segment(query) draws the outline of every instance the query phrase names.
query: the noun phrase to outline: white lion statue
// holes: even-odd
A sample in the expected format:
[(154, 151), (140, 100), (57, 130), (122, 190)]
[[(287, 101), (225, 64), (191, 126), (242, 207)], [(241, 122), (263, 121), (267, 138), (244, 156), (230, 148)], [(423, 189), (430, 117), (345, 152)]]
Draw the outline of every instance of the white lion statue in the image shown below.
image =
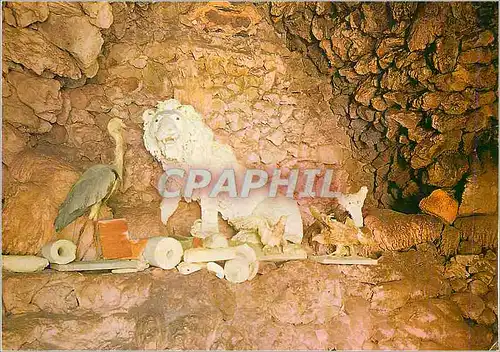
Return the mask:
[[(164, 170), (174, 167), (186, 170), (199, 168), (210, 169), (213, 175), (221, 172), (225, 169), (234, 169), (237, 178), (246, 172), (246, 168), (238, 162), (230, 146), (215, 142), (212, 130), (203, 122), (201, 117), (192, 106), (184, 105), (174, 99), (157, 103), (156, 110), (150, 109), (145, 111), (143, 115), (144, 143), (147, 150), (161, 163)], [(207, 238), (218, 234), (218, 212), (225, 219), (234, 224), (239, 221), (230, 221), (252, 216), (264, 216), (269, 223), (276, 224), (282, 215), (286, 217), (284, 239), (294, 243), (300, 243), (303, 235), (303, 228), (301, 215), (296, 201), (285, 197), (267, 198), (267, 190), (263, 189), (251, 191), (249, 198), (231, 198), (225, 193), (211, 199), (202, 191), (195, 192), (191, 197), (180, 196), (172, 198), (163, 198), (161, 205), (161, 215), (164, 224), (176, 209), (182, 197), (189, 202), (193, 200), (200, 202), (201, 210), (201, 237)], [(169, 177), (169, 184), (175, 183), (175, 179)]]

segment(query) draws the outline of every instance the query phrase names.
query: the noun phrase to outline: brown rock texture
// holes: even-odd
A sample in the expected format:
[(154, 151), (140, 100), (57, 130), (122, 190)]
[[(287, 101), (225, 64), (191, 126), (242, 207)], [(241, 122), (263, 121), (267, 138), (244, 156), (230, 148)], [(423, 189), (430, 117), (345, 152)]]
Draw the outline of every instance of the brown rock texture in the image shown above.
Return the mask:
[(127, 221), (124, 219), (114, 219), (110, 220), (99, 220), (97, 228), (98, 229), (99, 243), (101, 247), (102, 255), (104, 259), (139, 259), (139, 258), (147, 243), (147, 239), (136, 240), (132, 240), (129, 235)]
[[(107, 121), (118, 116), (127, 125), (124, 182), (100, 218), (127, 218), (131, 240), (167, 234), (185, 236), (201, 213), (197, 203), (182, 203), (166, 225), (160, 222), (157, 182), (162, 170), (143, 146), (141, 114), (161, 100), (175, 98), (196, 108), (219, 141), (232, 147), (239, 160), (248, 167), (267, 169), (275, 167), (334, 169), (332, 190), (352, 193), (368, 185), (367, 208), (378, 206), (388, 208), (368, 211), (365, 223), (383, 253), (377, 266), (324, 266), (306, 261), (265, 265), (255, 280), (234, 286), (204, 271), (188, 276), (152, 268), (140, 273), (119, 275), (59, 273), (49, 270), (36, 274), (3, 274), (3, 349), (237, 349), (489, 349), (496, 337), (497, 317), (497, 215), (497, 75), (497, 8), (486, 3), (271, 3), (267, 4), (199, 3), (50, 3), (3, 3), (3, 182), (3, 229), (2, 250), (3, 254), (36, 254), (45, 243), (60, 237), (75, 241), (83, 230), (77, 258), (92, 259), (96, 255), (92, 248), (93, 228), (81, 217), (58, 235), (52, 228), (57, 209), (81, 172), (95, 163), (112, 163), (114, 146), (106, 130)], [(455, 195), (460, 204), (459, 217), (451, 226), (428, 214), (405, 214), (418, 212), (418, 203), (438, 188)], [(310, 219), (306, 209), (313, 202), (323, 211), (336, 203), (306, 199), (300, 201), (306, 226)], [(229, 238), (234, 231), (221, 220), (220, 227)]]
[(456, 254), (458, 250), (460, 245), (461, 233), (459, 230), (454, 227), (450, 226), (445, 226), (441, 234), (441, 239), (440, 244), (438, 250), (441, 255), (448, 256)]
[[(375, 175), (375, 197), (381, 206), (407, 212), (417, 212), (415, 205), (434, 190), (432, 186), (460, 189), (462, 179), (469, 169), (470, 154), (482, 149), (497, 150), (496, 115), (496, 92), (498, 84), (494, 75), (497, 69), (493, 62), (497, 48), (493, 33), (497, 33), (497, 8), (467, 3), (453, 4), (449, 3), (367, 4), (331, 4), (328, 11), (323, 11), (323, 6), (306, 4), (269, 5), (269, 12), (277, 30), (286, 37), (288, 47), (309, 57), (320, 72), (331, 77), (334, 99), (331, 103), (332, 110), (344, 119), (343, 125), (350, 127), (349, 135), (356, 154)], [(420, 189), (414, 193), (416, 184)]]
[(60, 49), (53, 44), (45, 40), (43, 36), (33, 29), (27, 28), (13, 28), (7, 25), (3, 29), (3, 52), (4, 58), (20, 64), (32, 70), (37, 74), (41, 74), (46, 70), (58, 75), (76, 79), (81, 77), (80, 71), (76, 63), (68, 53)]
[(491, 162), (489, 162), (480, 169), (474, 172), (467, 178), (459, 210), (459, 216), (468, 216), (478, 214), (496, 214), (498, 211), (498, 168)]
[[(6, 315), (3, 320), (3, 349), (72, 349), (83, 346), (88, 349), (319, 349), (426, 349), (430, 346), (438, 346), (443, 349), (484, 349), (491, 345), (493, 337), (492, 330), (482, 323), (470, 328), (464, 318), (478, 315), (478, 309), (461, 305), (459, 293), (453, 293), (443, 274), (443, 265), (433, 246), (426, 245), (404, 253), (390, 252), (381, 257), (377, 266), (328, 266), (310, 262), (289, 262), (273, 268), (249, 282), (235, 285), (219, 279), (205, 270), (186, 276), (177, 272), (152, 268), (134, 274), (83, 274), (46, 271), (36, 274), (4, 274), (3, 299)], [(488, 300), (480, 298), (486, 308)]]
[(462, 237), (487, 248), (498, 248), (498, 219), (496, 215), (491, 215), (489, 216), (474, 216), (456, 219), (454, 226), (460, 230), (462, 234)]
[[(346, 192), (357, 192), (362, 185), (373, 185), (373, 175), (367, 170), (361, 172), (363, 165), (352, 156), (350, 139), (339, 117), (330, 109), (333, 96), (328, 78), (317, 72), (301, 54), (290, 52), (265, 19), (262, 7), (246, 4), (151, 4), (49, 3), (45, 6), (22, 9), (34, 13), (47, 10), (47, 16), (30, 15), (34, 21), (24, 26), (18, 25), (13, 8), (10, 14), (15, 18), (4, 26), (4, 64), (3, 114), (6, 133), (4, 139), (5, 161), (7, 165), (26, 149), (49, 155), (82, 171), (96, 163), (110, 163), (113, 159), (113, 145), (105, 127), (112, 117), (122, 118), (128, 128), (124, 136), (126, 143), (124, 180), (121, 188), (109, 202), (114, 216), (127, 218), (132, 239), (166, 234), (171, 229), (185, 234), (194, 220), (192, 216), (176, 221), (185, 225), (164, 225), (159, 220), (159, 205), (161, 198), (156, 189), (161, 167), (143, 147), (141, 113), (161, 100), (173, 98), (194, 106), (203, 116), (205, 123), (213, 129), (217, 140), (232, 147), (240, 161), (249, 167), (318, 168), (336, 170), (331, 189)], [(52, 229), (51, 213), (47, 213), (46, 221), (29, 221), (31, 233), (36, 228)], [(373, 146), (380, 131), (371, 128), (362, 136), (363, 140)], [(369, 43), (362, 40), (357, 45), (358, 55), (364, 54)], [(5, 201), (12, 205), (21, 194), (9, 192)], [(60, 201), (49, 196), (45, 201), (57, 205)], [(310, 199), (300, 200), (303, 209), (307, 209)], [(366, 111), (367, 120), (372, 112)]]
[(439, 189), (432, 192), (429, 196), (425, 198), (420, 201), (419, 206), (423, 212), (437, 217), (449, 224), (452, 224), (455, 220), (457, 216), (458, 210), (458, 203), (450, 194), (443, 190)]

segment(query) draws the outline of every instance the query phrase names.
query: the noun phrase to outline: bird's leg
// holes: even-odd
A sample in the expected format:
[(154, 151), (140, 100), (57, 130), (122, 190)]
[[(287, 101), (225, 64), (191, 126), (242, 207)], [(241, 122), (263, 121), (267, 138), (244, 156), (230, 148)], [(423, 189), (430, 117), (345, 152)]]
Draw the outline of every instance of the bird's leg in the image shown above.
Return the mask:
[(93, 222), (94, 228), (94, 234), (93, 232), (95, 247), (96, 245), (96, 254), (97, 258), (95, 259), (101, 259), (102, 255), (102, 250), (100, 244), (99, 236), (98, 232), (97, 221), (99, 217), (100, 210), (102, 203), (103, 202), (98, 202), (92, 206), (89, 216), (89, 219)]
[(89, 220), (90, 219), (86, 218), (85, 221), (82, 226), (78, 232), (78, 235), (76, 240), (76, 244), (79, 245), (80, 243), (81, 238), (87, 226), (87, 224)]

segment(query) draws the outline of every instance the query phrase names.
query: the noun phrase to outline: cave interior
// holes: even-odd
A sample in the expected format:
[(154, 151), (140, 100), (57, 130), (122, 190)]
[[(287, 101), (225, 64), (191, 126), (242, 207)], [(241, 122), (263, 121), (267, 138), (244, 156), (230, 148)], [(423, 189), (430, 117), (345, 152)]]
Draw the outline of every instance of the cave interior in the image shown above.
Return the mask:
[[(120, 2), (3, 2), (2, 113), (2, 348), (10, 350), (96, 349), (351, 350), (487, 350), (497, 345), (498, 315), (498, 2), (322, 2), (214, 3)], [(189, 238), (195, 248), (194, 223), (203, 216), (204, 203), (181, 200), (166, 222), (162, 221), (158, 180), (166, 168), (145, 144), (145, 111), (161, 111), (157, 104), (172, 99), (194, 108), (214, 145), (227, 147), (242, 168), (265, 170), (282, 169), (284, 177), (296, 169), (332, 170), (331, 190), (349, 196), (366, 189), (360, 227), (351, 223), (355, 218), (339, 198), (297, 197), (297, 217), (304, 225), (297, 246), (306, 248), (308, 255), (329, 255), (341, 247), (338, 237), (347, 238), (352, 229), (367, 242), (356, 240), (355, 254), (377, 265), (324, 264), (309, 260), (257, 261), (253, 278), (237, 283), (213, 275), (225, 263), (184, 267), (198, 271), (184, 276), (180, 267), (166, 269), (150, 260), (150, 267), (122, 271), (58, 271), (56, 265), (25, 274), (6, 269), (8, 257), (40, 259), (47, 245), (62, 239), (74, 243), (74, 263), (106, 258), (139, 258), (155, 237)], [(108, 126), (123, 126), (122, 167), (117, 188), (99, 210), (94, 225), (83, 212), (58, 232), (53, 225), (69, 192), (85, 171), (97, 164), (112, 165), (118, 152)], [(110, 222), (125, 227), (128, 238), (114, 238), (94, 246), (95, 235)], [(215, 221), (222, 243), (235, 243), (235, 225), (220, 213)], [(207, 144), (193, 144), (195, 157), (212, 150)], [(280, 222), (266, 226), (278, 234)]]

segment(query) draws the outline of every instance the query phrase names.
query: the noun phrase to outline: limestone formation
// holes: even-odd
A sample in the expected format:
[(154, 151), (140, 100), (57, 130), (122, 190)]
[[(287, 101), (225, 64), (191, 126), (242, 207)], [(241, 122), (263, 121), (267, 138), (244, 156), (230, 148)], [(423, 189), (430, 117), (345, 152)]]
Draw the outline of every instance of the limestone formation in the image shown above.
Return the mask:
[[(496, 109), (480, 108), (497, 100), (491, 94), (498, 86), (493, 74), (496, 70), (491, 63), (492, 53), (496, 47), (492, 33), (496, 25), (491, 22), (478, 20), (482, 11), (497, 19), (497, 11), (469, 4), (394, 4), (376, 10), (376, 6), (361, 4), (350, 6), (334, 5), (336, 15), (324, 14), (315, 16), (310, 29), (315, 29), (318, 23), (325, 23), (325, 30), (315, 38), (308, 38), (305, 31), (292, 34), (320, 48), (328, 59), (330, 71), (321, 70), (319, 72), (332, 78), (332, 84), (336, 92), (331, 102), (332, 110), (348, 119), (344, 124), (353, 130), (349, 133), (359, 158), (378, 171), (376, 188), (381, 189), (374, 195), (384, 208), (393, 205), (394, 201), (419, 201), (430, 194), (432, 188), (417, 195), (407, 190), (416, 185), (423, 189), (427, 185), (451, 188), (458, 187), (469, 166), (467, 158), (474, 148), (480, 146), (485, 135), (494, 128), (492, 124)], [(383, 126), (381, 135), (371, 144), (359, 137), (370, 126), (359, 121), (365, 118), (356, 105), (347, 103), (343, 109), (340, 97), (347, 94), (354, 101), (380, 112), (380, 117), (366, 119), (376, 128), (379, 123)], [(288, 17), (299, 17), (308, 10), (300, 6), (283, 5), (280, 11), (274, 12), (274, 4), (269, 11), (278, 31), (291, 35), (292, 22)], [(400, 184), (394, 189), (384, 170), (389, 167), (392, 175), (403, 172), (399, 165), (404, 161), (412, 172), (411, 182)], [(371, 52), (360, 58), (350, 55), (374, 37), (379, 38)], [(389, 9), (394, 22), (386, 28), (387, 14)], [(290, 49), (305, 52), (302, 47), (289, 42)], [(383, 141), (393, 147), (390, 154), (386, 147), (379, 148)], [(310, 58), (319, 68), (317, 56)], [(493, 137), (493, 149), (497, 147), (496, 137)], [(377, 145), (377, 152), (372, 152), (372, 145)], [(337, 26), (328, 27), (329, 20)], [(389, 198), (390, 187), (395, 191)], [(416, 177), (423, 170), (423, 178)], [(380, 164), (382, 157), (387, 161)], [(483, 94), (486, 100), (481, 102)]]
[[(144, 144), (147, 150), (160, 162), (165, 170), (174, 165), (183, 166), (188, 168), (205, 166), (210, 169), (212, 176), (221, 173), (223, 169), (231, 168), (236, 178), (243, 177), (243, 165), (237, 161), (233, 151), (226, 145), (221, 144), (213, 139), (213, 131), (203, 123), (201, 117), (192, 106), (184, 105), (174, 99), (157, 103), (157, 110), (146, 110), (143, 115), (144, 123)], [(253, 215), (258, 216), (262, 214), (271, 218), (274, 225), (278, 221), (277, 217), (284, 216), (286, 220), (284, 238), (294, 243), (300, 243), (302, 238), (302, 220), (295, 200), (282, 197), (270, 198), (264, 192), (254, 193), (251, 197), (238, 197), (224, 196), (210, 197), (206, 191), (200, 190), (195, 194), (185, 194), (183, 189), (176, 196), (168, 195), (163, 198), (161, 208), (161, 219), (165, 224), (177, 207), (178, 202), (183, 198), (188, 201), (199, 200), (201, 209), (201, 228), (202, 238), (218, 235), (218, 212), (227, 220)], [(159, 193), (163, 194), (168, 181), (164, 179), (162, 188)]]
[(6, 254), (37, 254), (44, 244), (54, 239), (55, 231), (53, 225), (54, 220), (57, 214), (57, 210), (72, 185), (78, 179), (78, 174), (72, 166), (58, 159), (31, 152), (25, 152), (17, 157), (10, 169), (17, 195), (8, 199), (3, 208), (3, 231), (2, 252)]
[(2, 162), (6, 165), (10, 165), (14, 161), (18, 154), (24, 150), (27, 146), (28, 140), (28, 136), (24, 133), (13, 127), (9, 123), (4, 123), (2, 133)]
[(460, 241), (461, 237), (461, 232), (457, 229), (453, 227), (449, 226), (445, 226), (441, 234), (441, 240), (438, 251), (441, 255), (448, 256), (456, 254), (459, 250)]
[(10, 72), (7, 78), (9, 82), (15, 89), (21, 102), (30, 107), (37, 116), (49, 122), (54, 123), (57, 119), (56, 114), (59, 113), (62, 108), (62, 101), (60, 91), (60, 84), (57, 80), (22, 74), (17, 72)]
[[(92, 25), (86, 16), (73, 16), (69, 17), (62, 15), (51, 13), (46, 22), (39, 23), (39, 30), (44, 37), (50, 42), (60, 48), (70, 53), (76, 61), (82, 72), (88, 77), (93, 77), (97, 72), (99, 66), (96, 60), (97, 56), (100, 52), (103, 41), (102, 37), (98, 28)], [(81, 39), (86, 38), (86, 40)]]
[(40, 75), (46, 70), (61, 76), (77, 79), (81, 77), (81, 73), (76, 63), (69, 54), (55, 45), (45, 40), (43, 36), (38, 32), (29, 28), (18, 29), (5, 25), (3, 32), (3, 51), (4, 58), (23, 65)]
[(478, 171), (471, 173), (467, 179), (459, 210), (459, 216), (467, 216), (477, 214), (495, 214), (498, 210), (498, 172), (495, 166), (491, 163), (487, 163), (485, 167)]
[(100, 28), (109, 28), (113, 21), (112, 7), (109, 3), (101, 2), (87, 2), (81, 4), (83, 11), (90, 17), (89, 21), (94, 25)]
[(491, 215), (489, 216), (475, 216), (460, 218), (456, 220), (454, 226), (460, 230), (464, 239), (468, 239), (486, 248), (497, 248), (498, 244), (497, 227), (497, 215)]
[(24, 3), (13, 3), (8, 4), (6, 8), (10, 9), (15, 20), (15, 25), (19, 27), (26, 27), (35, 22), (42, 22), (46, 20), (49, 14), (49, 10), (47, 4), (45, 3), (28, 2)]
[(24, 273), (35, 272), (40, 271), (47, 267), (49, 263), (47, 259), (35, 256), (29, 256), (7, 255), (3, 255), (2, 258), (2, 270), (5, 270), (13, 272)]
[(468, 161), (466, 157), (459, 153), (446, 153), (438, 158), (435, 162), (428, 167), (426, 171), (427, 183), (431, 185), (442, 187), (452, 187), (458, 183), (462, 178), (464, 174), (468, 171), (469, 167)]
[(406, 249), (417, 244), (435, 240), (440, 236), (443, 226), (440, 220), (428, 215), (420, 214), (413, 214), (409, 215), (400, 213), (385, 209), (379, 210), (371, 210), (365, 218), (365, 226), (372, 232), (374, 241), (382, 248), (388, 250), (397, 250)]
[(4, 41), (3, 45), (5, 57), (30, 69), (40, 75), (45, 71), (75, 80), (79, 79), (83, 76), (92, 77), (97, 73), (98, 65), (96, 59), (103, 43), (100, 28), (109, 28), (113, 21), (111, 4), (89, 3), (83, 4), (83, 11), (79, 4), (73, 5), (27, 3), (13, 3), (4, 7), (5, 12)]

